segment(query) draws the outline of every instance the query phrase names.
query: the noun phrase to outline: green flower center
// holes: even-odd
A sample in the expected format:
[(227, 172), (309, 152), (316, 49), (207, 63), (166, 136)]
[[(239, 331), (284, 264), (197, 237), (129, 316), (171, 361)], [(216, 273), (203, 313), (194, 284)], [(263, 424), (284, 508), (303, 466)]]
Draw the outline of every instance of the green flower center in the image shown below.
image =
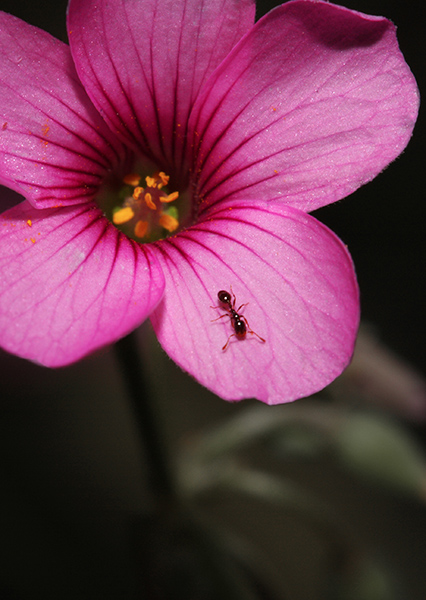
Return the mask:
[(189, 201), (188, 194), (175, 191), (169, 191), (169, 176), (162, 171), (143, 177), (137, 173), (128, 173), (120, 181), (112, 183), (108, 181), (99, 192), (96, 200), (111, 222), (127, 236), (140, 242), (151, 242), (171, 235), (182, 228), (182, 221), (179, 217), (180, 212), (188, 213)]

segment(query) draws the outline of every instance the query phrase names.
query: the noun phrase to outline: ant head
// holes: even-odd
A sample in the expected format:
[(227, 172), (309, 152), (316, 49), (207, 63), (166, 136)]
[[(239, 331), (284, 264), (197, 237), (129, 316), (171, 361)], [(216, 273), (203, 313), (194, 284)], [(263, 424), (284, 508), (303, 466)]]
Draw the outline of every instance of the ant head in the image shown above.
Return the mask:
[(228, 291), (224, 290), (222, 290), (217, 293), (219, 301), (226, 304), (230, 304), (232, 299), (231, 295)]

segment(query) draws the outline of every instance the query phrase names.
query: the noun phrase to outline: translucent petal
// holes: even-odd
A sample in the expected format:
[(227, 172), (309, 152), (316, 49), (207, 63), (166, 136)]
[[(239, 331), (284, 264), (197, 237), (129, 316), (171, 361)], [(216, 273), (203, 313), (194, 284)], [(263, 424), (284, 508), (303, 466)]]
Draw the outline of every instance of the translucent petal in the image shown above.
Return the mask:
[[(351, 260), (345, 247), (335, 235), (311, 216), (277, 202), (265, 203), (241, 202), (236, 205), (229, 204), (209, 213), (203, 221), (181, 234), (157, 244), (158, 253), (166, 281), (165, 295), (151, 318), (160, 343), (173, 360), (205, 386), (229, 401), (253, 397), (271, 404), (290, 401), (318, 391), (340, 374), (351, 358), (359, 317), (358, 289)], [(234, 331), (230, 317), (216, 318), (227, 313), (216, 297), (219, 290), (232, 290), (236, 297), (235, 309), (246, 318), (250, 329), (267, 341), (263, 343), (256, 335), (248, 333), (245, 339), (231, 338), (226, 351), (221, 350)]]
[(147, 246), (142, 246), (128, 239), (109, 223), (94, 205), (81, 205), (69, 208), (36, 210), (26, 201), (0, 215), (0, 345), (12, 353), (51, 367), (61, 366), (76, 361), (99, 347), (115, 341), (132, 330), (144, 320), (160, 299), (163, 291), (164, 281), (160, 267)]
[(114, 137), (93, 106), (78, 79), (68, 47), (48, 34), (12, 16), (0, 12), (0, 182), (22, 194), (35, 206), (42, 208), (86, 202), (92, 198), (106, 174), (119, 159), (123, 152), (121, 143)]
[(116, 0), (109, 2), (102, 0), (70, 0), (68, 18), (69, 38), (78, 73), (94, 103), (110, 126), (121, 138), (147, 155), (172, 177), (181, 167), (184, 159), (188, 116), (198, 92), (203, 83), (241, 37), (253, 26), (255, 9), (253, 0), (211, 0), (207, 2), (198, 0)]
[(261, 19), (233, 50), (211, 77), (197, 100), (190, 122), (195, 154), (193, 172), (198, 174), (197, 190), (205, 206), (225, 199), (280, 198), (287, 204), (309, 211), (344, 197), (375, 176), (404, 149), (411, 135), (418, 109), (418, 90), (414, 79), (399, 49), (393, 24), (384, 18), (365, 15), (325, 2), (297, 0), (280, 6)]

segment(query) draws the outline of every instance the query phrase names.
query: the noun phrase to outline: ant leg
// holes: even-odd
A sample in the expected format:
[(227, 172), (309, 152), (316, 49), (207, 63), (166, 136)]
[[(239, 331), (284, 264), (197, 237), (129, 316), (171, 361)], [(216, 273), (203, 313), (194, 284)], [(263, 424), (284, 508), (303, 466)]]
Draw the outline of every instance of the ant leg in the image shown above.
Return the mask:
[(258, 334), (251, 329), (247, 320), (244, 316), (241, 316), (241, 317), (244, 321), (247, 327), (247, 332), (258, 337), (259, 340), (264, 343), (267, 341)]
[[(214, 319), (209, 322), (214, 322), (222, 318), (228, 316), (229, 318), (230, 314), (229, 316), (228, 312), (226, 312), (224, 313), (215, 319)], [(211, 306), (209, 307), (216, 310), (219, 310), (223, 307), (215, 306)]]
[(253, 331), (254, 330), (249, 329), (248, 332), (248, 333), (253, 334), (262, 342), (265, 343), (266, 341), (265, 339), (260, 336), (260, 335)]
[(236, 303), (236, 296), (233, 291), (232, 289), (232, 285), (230, 285), (230, 288), (232, 297), (232, 301), (231, 305), (234, 310), (238, 313), (243, 307), (248, 305), (250, 303), (245, 303), (241, 305), (240, 305), (238, 309), (235, 309)]
[(231, 338), (233, 337), (237, 337), (236, 334), (231, 334), (228, 338), (228, 339), (225, 345), (223, 346), (222, 351), (225, 351), (227, 348), (229, 344)]
[(243, 307), (248, 305), (250, 303), (245, 303), (241, 305), (240, 305), (238, 309), (236, 311), (238, 314), (240, 311)]
[[(214, 322), (222, 318), (228, 316), (229, 318), (229, 314), (227, 313), (225, 313), (221, 315), (215, 319), (214, 319), (209, 322)], [(213, 306), (212, 308), (214, 308)]]

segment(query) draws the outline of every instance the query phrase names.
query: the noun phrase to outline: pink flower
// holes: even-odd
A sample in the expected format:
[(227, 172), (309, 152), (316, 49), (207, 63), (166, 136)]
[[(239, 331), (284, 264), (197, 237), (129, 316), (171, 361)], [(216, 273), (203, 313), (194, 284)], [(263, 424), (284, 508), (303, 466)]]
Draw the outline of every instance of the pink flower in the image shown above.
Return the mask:
[[(403, 150), (411, 135), (418, 109), (417, 85), (398, 48), (394, 26), (384, 18), (368, 16), (321, 1), (298, 0), (279, 6), (255, 24), (252, 0), (70, 0), (68, 15), (70, 47), (10, 15), (0, 14), (0, 182), (23, 195), (26, 200), (0, 215), (0, 344), (10, 352), (51, 367), (69, 364), (127, 334), (150, 316), (161, 345), (173, 360), (215, 393), (230, 401), (252, 396), (269, 403), (286, 402), (316, 392), (340, 374), (351, 358), (359, 319), (358, 291), (352, 263), (344, 244), (307, 212), (346, 196), (371, 179)], [(226, 350), (222, 350), (236, 322), (222, 317), (217, 292), (230, 289), (236, 295), (236, 310), (247, 319), (249, 331), (243, 340), (232, 336)]]

